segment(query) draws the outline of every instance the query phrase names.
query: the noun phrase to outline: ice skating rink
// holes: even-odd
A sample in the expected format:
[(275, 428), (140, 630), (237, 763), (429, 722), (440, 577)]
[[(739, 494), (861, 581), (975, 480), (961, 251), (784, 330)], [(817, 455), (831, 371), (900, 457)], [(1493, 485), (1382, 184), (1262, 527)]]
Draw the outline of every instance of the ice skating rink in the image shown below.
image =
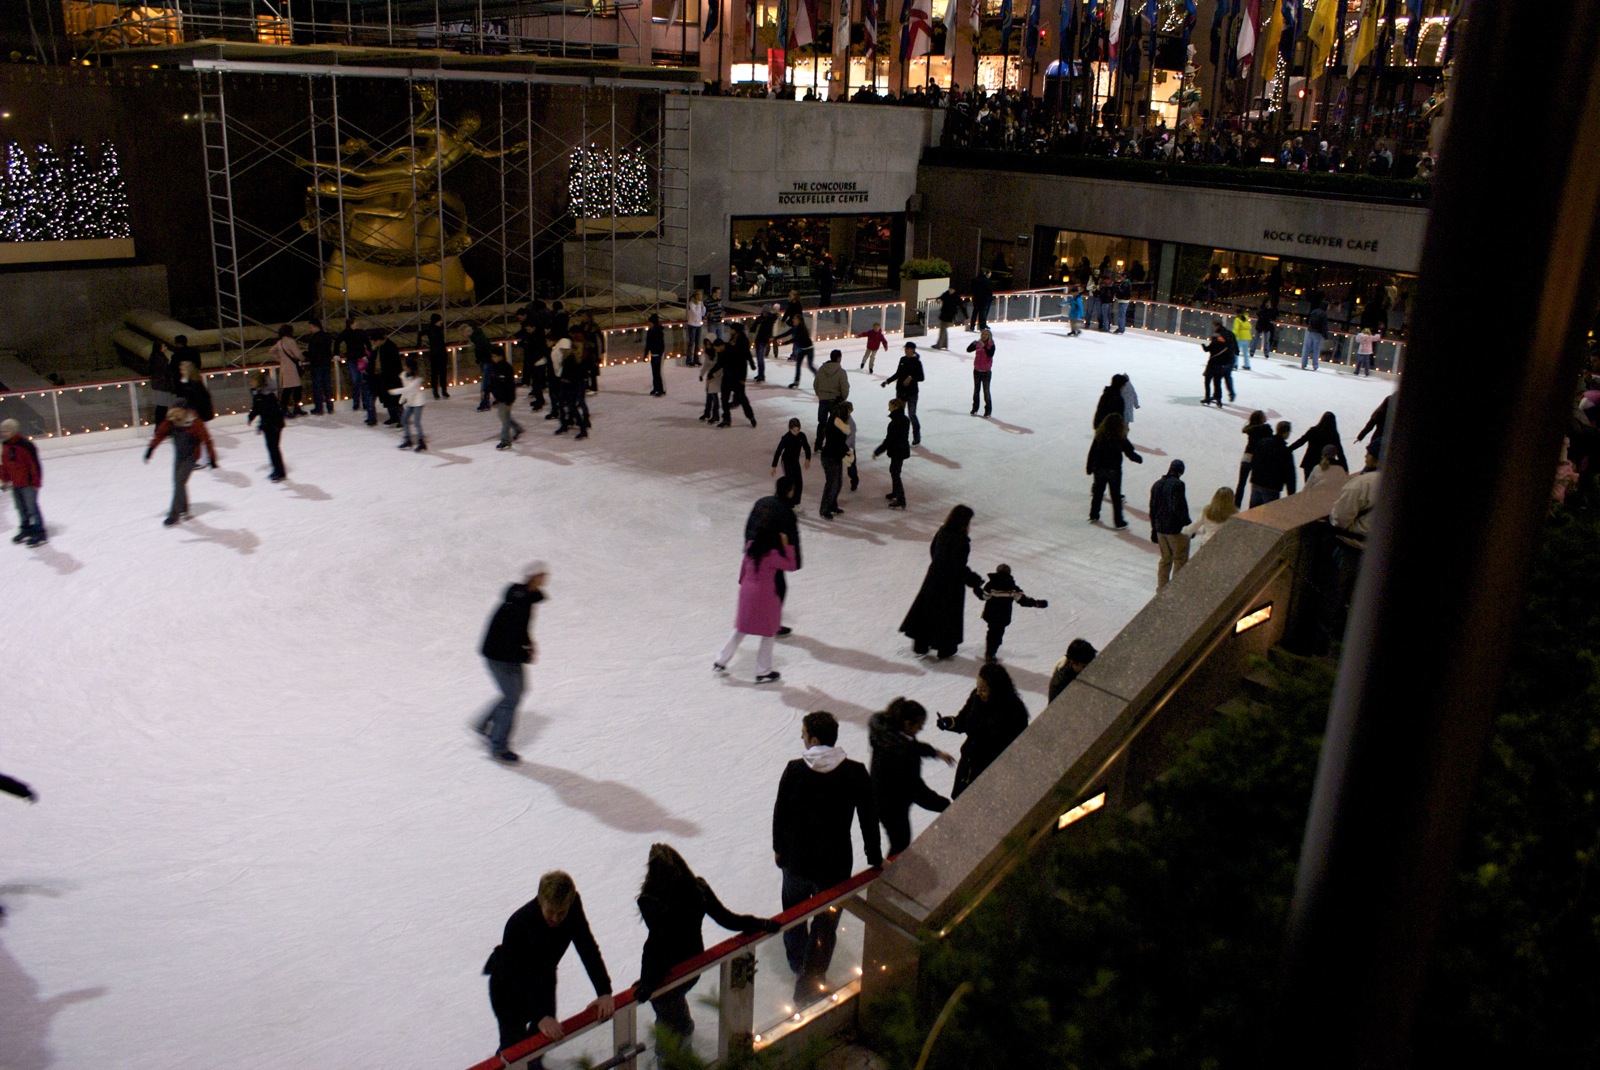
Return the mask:
[[(752, 502), (772, 488), (767, 463), (790, 415), (814, 432), (816, 403), (781, 364), (750, 391), (761, 426), (707, 429), (694, 369), (668, 368), (666, 399), (651, 398), (645, 364), (607, 368), (585, 443), (534, 417), (513, 453), (495, 451), (496, 417), (475, 412), (474, 387), (425, 409), (430, 453), (400, 452), (395, 430), (363, 427), (355, 413), (293, 421), (282, 436), (289, 481), (269, 484), (264, 447), (239, 416), (214, 426), (223, 468), (193, 476), (194, 521), (164, 529), (171, 447), (141, 465), (142, 439), (43, 443), (48, 547), (0, 547), (6, 642), (0, 685), (0, 768), (39, 791), (37, 807), (0, 796), (0, 1068), (460, 1068), (492, 1054), (496, 1033), (480, 968), (510, 912), (533, 896), (539, 873), (558, 866), (574, 874), (617, 989), (636, 979), (644, 931), (633, 902), (652, 841), (671, 841), (734, 911), (777, 912), (780, 880), (770, 850), (770, 807), (782, 765), (800, 753), (800, 717), (821, 708), (841, 718), (841, 745), (865, 761), (867, 717), (899, 694), (952, 714), (966, 697), (983, 652), (979, 603), (967, 603), (967, 641), (951, 662), (919, 663), (896, 630), (928, 563), (928, 541), (952, 505), (970, 504), (974, 569), (1009, 563), (1022, 588), (1051, 607), (1017, 610), (1001, 656), (1036, 715), (1052, 665), (1075, 635), (1103, 646), (1154, 592), (1156, 557), (1145, 516), (1150, 484), (1183, 458), (1192, 513), (1236, 477), (1243, 418), (1257, 406), (1303, 430), (1332, 409), (1356, 466), (1355, 434), (1393, 382), (1263, 360), (1235, 376), (1239, 402), (1223, 411), (1199, 405), (1204, 357), (1196, 342), (1136, 333), (1069, 338), (1058, 324), (998, 325), (993, 420), (969, 417), (970, 355), (924, 351), (923, 446), (904, 467), (910, 508), (886, 510), (887, 460), (866, 459), (883, 435), (888, 391), (857, 367), (861, 343), (844, 346), (860, 431), (861, 485), (831, 524), (817, 517), (823, 469), (808, 470), (801, 521), (805, 568), (791, 579), (778, 685), (755, 686), (751, 640), (721, 679), (710, 668), (732, 622), (743, 523)], [(477, 647), (504, 587), (536, 556), (552, 568), (534, 632), (539, 652), (513, 739), (521, 767), (494, 764), (467, 726), (495, 694)], [(1129, 372), (1142, 400), (1131, 435), (1146, 463), (1125, 468), (1130, 529), (1090, 526), (1084, 460), (1099, 392), (1114, 372)], [(574, 954), (561, 970), (561, 1014), (575, 1013), (593, 996)], [(767, 982), (789, 983), (780, 955), (762, 960)], [(930, 727), (923, 738), (953, 753), (962, 740)], [(927, 780), (947, 794), (952, 771), (929, 763)]]

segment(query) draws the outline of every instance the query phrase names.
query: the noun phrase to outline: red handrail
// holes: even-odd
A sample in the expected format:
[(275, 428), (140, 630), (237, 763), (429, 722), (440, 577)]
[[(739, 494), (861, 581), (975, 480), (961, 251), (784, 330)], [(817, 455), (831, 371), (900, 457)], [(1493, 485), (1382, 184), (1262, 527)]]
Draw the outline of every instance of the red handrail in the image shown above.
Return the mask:
[[(701, 973), (718, 962), (771, 935), (763, 932), (736, 935), (677, 965), (669, 972), (654, 992), (659, 993), (669, 990), (682, 980)], [(882, 866), (868, 868), (840, 883), (776, 915), (771, 919), (785, 928), (854, 893), (881, 875)], [(558, 1042), (538, 1033), (467, 1069), (472, 1070), (501, 1070)], [(560, 1022), (565, 1037), (599, 1023), (597, 1012), (587, 1007), (582, 1011)], [(632, 985), (613, 995), (617, 1010), (638, 1003)]]

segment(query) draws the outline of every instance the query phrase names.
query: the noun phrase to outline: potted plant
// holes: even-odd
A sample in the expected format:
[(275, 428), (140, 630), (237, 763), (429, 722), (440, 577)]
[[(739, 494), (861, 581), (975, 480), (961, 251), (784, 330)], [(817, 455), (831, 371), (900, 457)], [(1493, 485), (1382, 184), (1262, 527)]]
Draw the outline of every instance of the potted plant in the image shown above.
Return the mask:
[(912, 258), (901, 264), (901, 283), (902, 299), (905, 304), (904, 333), (907, 338), (926, 334), (925, 310), (928, 301), (941, 296), (950, 285), (951, 264), (942, 258)]

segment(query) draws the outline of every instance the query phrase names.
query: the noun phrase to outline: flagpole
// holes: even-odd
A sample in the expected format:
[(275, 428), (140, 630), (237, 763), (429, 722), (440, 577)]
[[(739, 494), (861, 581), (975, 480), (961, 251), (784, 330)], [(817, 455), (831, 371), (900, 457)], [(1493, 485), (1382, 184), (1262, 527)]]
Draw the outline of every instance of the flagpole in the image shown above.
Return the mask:
[[(718, 28), (718, 63), (717, 82), (720, 92), (727, 93), (727, 88), (722, 81), (724, 57), (725, 20), (719, 13)], [(717, 0), (719, 4), (723, 1)], [(731, 84), (731, 75), (729, 80)]]

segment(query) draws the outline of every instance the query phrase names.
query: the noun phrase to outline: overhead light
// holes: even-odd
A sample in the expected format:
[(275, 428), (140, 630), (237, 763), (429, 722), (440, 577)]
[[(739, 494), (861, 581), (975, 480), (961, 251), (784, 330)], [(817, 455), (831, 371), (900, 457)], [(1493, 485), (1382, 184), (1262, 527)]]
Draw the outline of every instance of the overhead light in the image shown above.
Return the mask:
[(1103, 807), (1106, 799), (1106, 794), (1102, 792), (1097, 795), (1083, 802), (1062, 814), (1058, 818), (1057, 827), (1058, 831), (1065, 828), (1084, 817)]

